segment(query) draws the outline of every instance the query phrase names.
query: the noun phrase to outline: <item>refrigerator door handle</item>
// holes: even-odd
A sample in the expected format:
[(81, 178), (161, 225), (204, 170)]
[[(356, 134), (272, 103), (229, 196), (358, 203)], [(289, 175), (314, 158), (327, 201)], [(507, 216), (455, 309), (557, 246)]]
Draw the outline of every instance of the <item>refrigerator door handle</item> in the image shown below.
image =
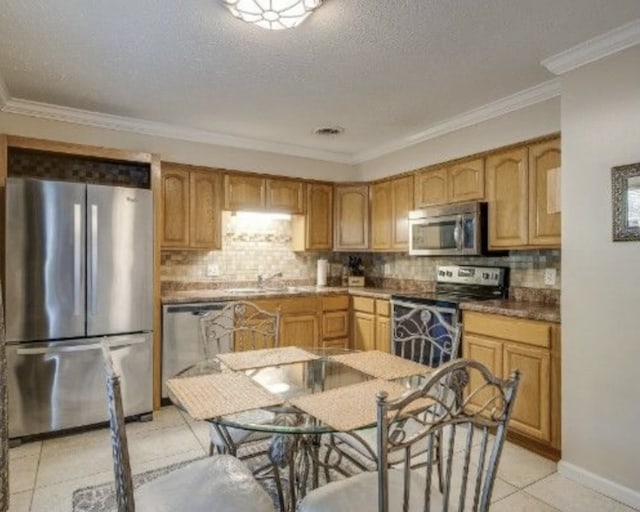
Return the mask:
[(74, 315), (78, 316), (82, 314), (82, 303), (81, 301), (82, 291), (81, 287), (82, 283), (82, 239), (82, 206), (78, 203), (74, 203), (73, 208), (73, 238), (74, 242), (73, 251), (74, 269), (73, 273), (74, 291)]
[(98, 207), (95, 203), (91, 205), (90, 226), (90, 236), (89, 259), (90, 263), (89, 288), (89, 313), (95, 315), (97, 311), (96, 302), (97, 304), (97, 294), (98, 264)]

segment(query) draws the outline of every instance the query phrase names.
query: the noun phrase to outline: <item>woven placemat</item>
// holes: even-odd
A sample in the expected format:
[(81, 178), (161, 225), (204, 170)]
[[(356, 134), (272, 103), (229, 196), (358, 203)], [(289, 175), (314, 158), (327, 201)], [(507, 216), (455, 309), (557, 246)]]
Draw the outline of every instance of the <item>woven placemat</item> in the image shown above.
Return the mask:
[(385, 352), (375, 350), (329, 356), (334, 360), (350, 367), (379, 379), (391, 380), (416, 375), (428, 373), (433, 369), (429, 367)]
[[(397, 383), (379, 379), (375, 379), (319, 393), (298, 397), (291, 400), (292, 404), (337, 430), (342, 431), (348, 431), (375, 424), (377, 415), (376, 394), (380, 391), (386, 391), (389, 395), (389, 399), (394, 399), (407, 392), (407, 388)], [(425, 408), (434, 402), (429, 399), (421, 399), (415, 401), (407, 410), (417, 410)]]
[(197, 420), (203, 420), (245, 411), (255, 409), (282, 404), (283, 400), (271, 394), (245, 374), (231, 373), (218, 374), (169, 379), (166, 384), (171, 392), (191, 417)]
[(217, 358), (230, 368), (234, 370), (241, 370), (288, 364), (313, 360), (320, 357), (298, 347), (283, 347), (281, 348), (264, 349), (218, 354)]

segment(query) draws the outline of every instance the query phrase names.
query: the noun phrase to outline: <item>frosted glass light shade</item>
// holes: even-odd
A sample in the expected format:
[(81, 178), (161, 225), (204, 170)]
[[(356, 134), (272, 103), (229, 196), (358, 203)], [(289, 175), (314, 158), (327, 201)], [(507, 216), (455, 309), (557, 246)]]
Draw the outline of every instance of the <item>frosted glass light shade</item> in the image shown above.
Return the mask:
[(294, 28), (304, 21), (308, 15), (321, 5), (323, 0), (223, 0), (227, 7), (234, 16), (246, 22), (255, 24), (263, 28), (274, 30), (278, 30), (290, 28)]

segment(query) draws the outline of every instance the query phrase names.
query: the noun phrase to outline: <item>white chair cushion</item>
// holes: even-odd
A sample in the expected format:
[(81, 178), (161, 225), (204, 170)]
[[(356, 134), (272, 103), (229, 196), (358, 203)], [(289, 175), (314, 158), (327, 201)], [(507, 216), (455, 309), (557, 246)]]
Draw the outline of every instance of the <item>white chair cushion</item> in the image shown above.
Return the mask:
[(265, 490), (256, 482), (248, 468), (240, 461), (233, 456), (219, 455), (196, 461), (147, 483), (135, 490), (136, 511), (145, 512), (174, 512), (181, 511), (198, 512), (202, 511), (231, 512), (245, 511), (260, 512), (274, 512), (273, 502)]
[[(314, 512), (365, 511), (370, 512), (378, 510), (378, 472), (366, 472), (347, 479), (333, 482), (308, 493), (299, 505), (298, 512)], [(403, 475), (401, 471), (392, 469), (388, 472), (389, 494), (389, 512), (402, 512), (403, 488)], [(422, 511), (424, 507), (423, 501), (424, 477), (420, 475), (414, 470), (411, 474), (411, 489), (409, 511)], [(436, 483), (432, 493), (432, 512), (441, 511), (440, 495)]]

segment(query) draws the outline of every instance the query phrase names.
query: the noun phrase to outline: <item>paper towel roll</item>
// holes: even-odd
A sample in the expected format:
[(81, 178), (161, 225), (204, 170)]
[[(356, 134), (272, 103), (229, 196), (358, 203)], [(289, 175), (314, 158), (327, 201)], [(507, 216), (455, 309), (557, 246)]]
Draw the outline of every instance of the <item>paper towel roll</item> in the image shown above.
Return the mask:
[(328, 261), (325, 259), (319, 259), (317, 262), (317, 286), (327, 286), (327, 277)]

